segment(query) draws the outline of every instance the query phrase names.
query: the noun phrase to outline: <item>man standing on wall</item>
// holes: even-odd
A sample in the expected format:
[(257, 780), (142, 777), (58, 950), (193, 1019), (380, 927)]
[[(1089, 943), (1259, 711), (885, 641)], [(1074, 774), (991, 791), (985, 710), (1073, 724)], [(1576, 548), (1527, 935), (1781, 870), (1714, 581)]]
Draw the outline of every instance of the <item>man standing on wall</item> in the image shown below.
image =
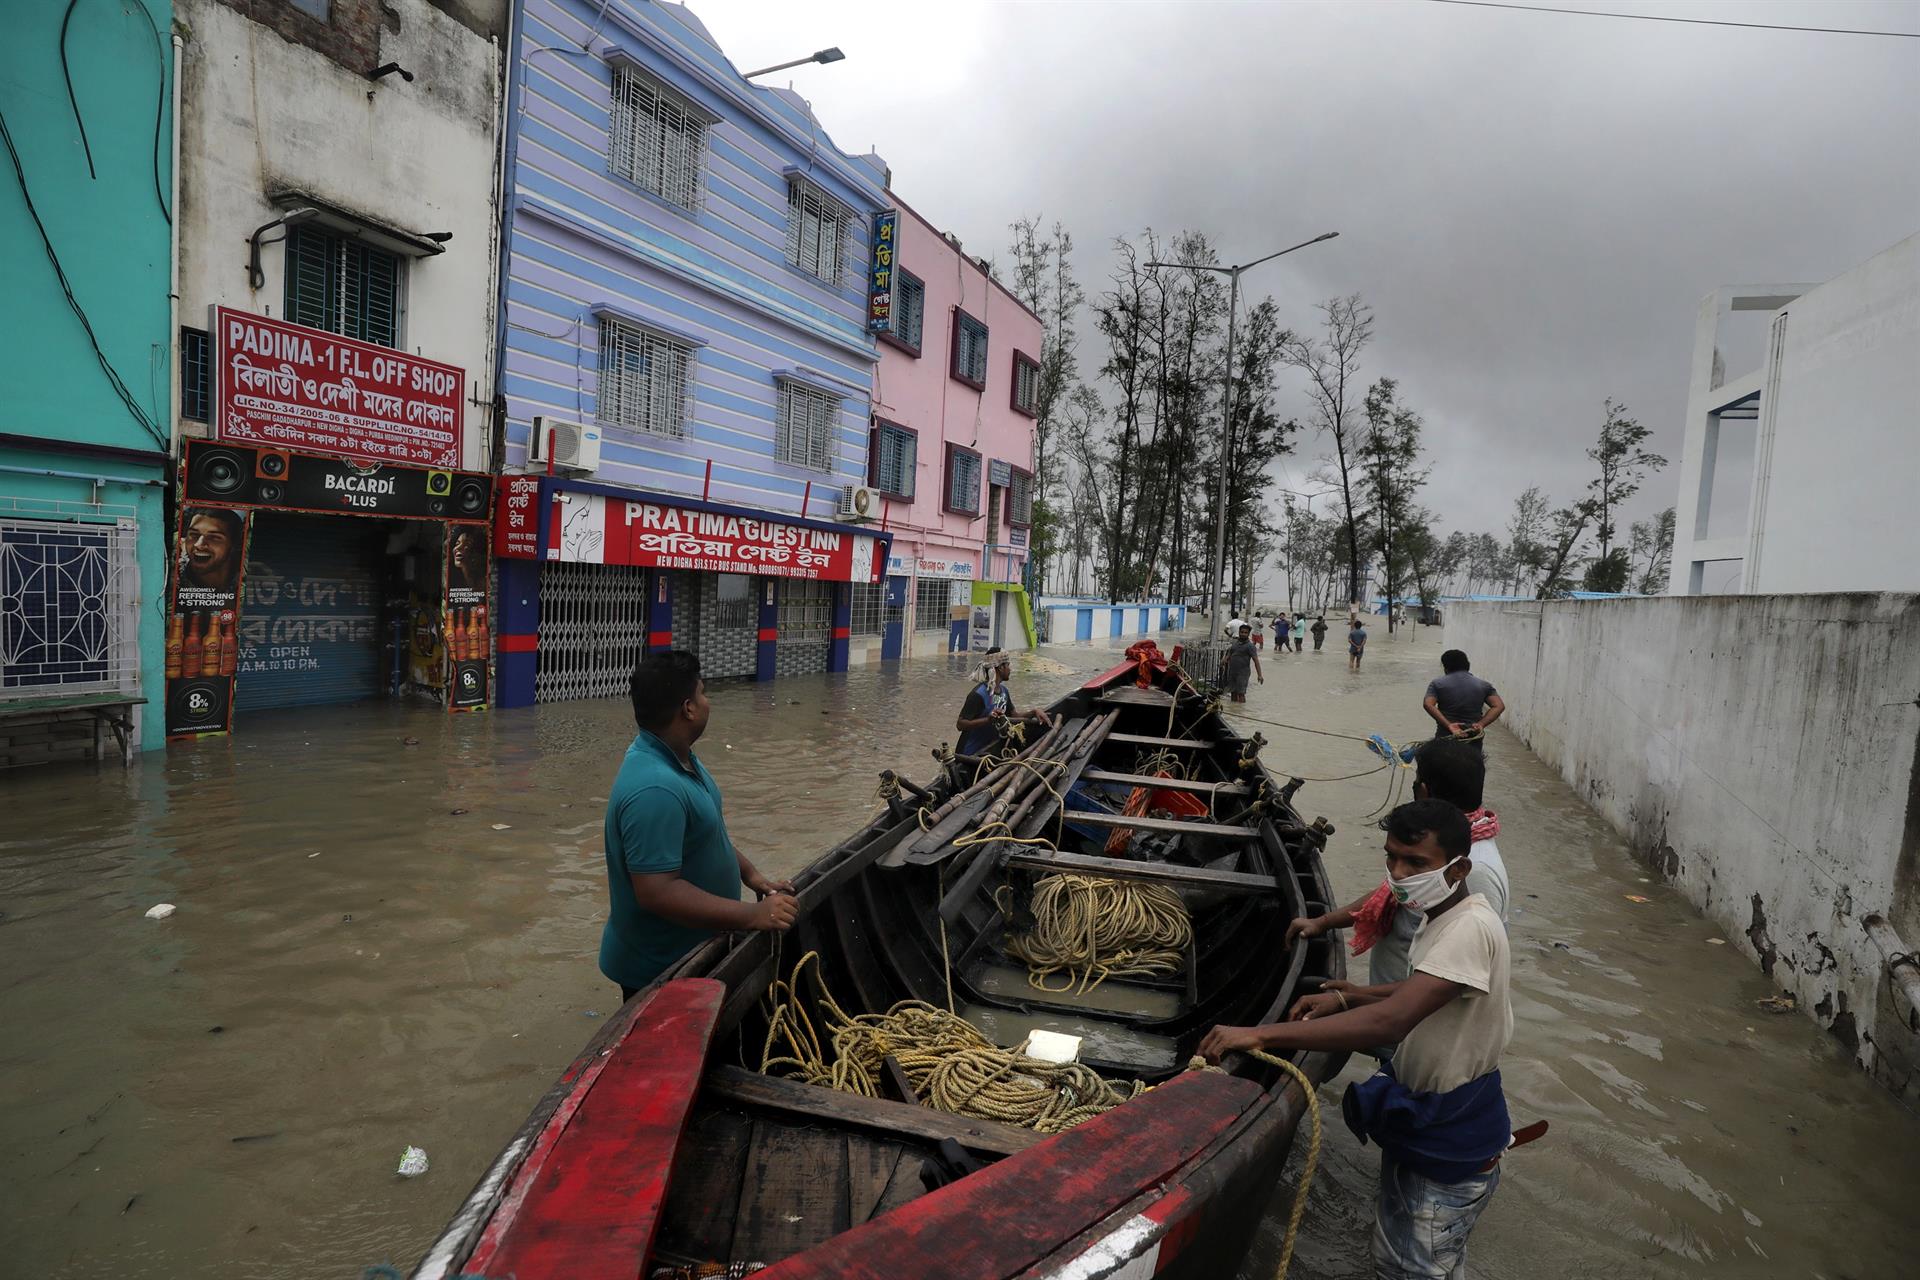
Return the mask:
[(1514, 1138), (1497, 1065), (1512, 1033), (1506, 930), (1485, 899), (1464, 883), (1471, 869), (1469, 821), (1457, 808), (1440, 800), (1419, 800), (1393, 809), (1386, 821), (1385, 851), (1390, 885), (1401, 908), (1424, 916), (1412, 956), (1412, 975), (1380, 995), (1327, 991), (1297, 1000), (1286, 1023), (1249, 1027), (1216, 1026), (1202, 1039), (1197, 1051), (1212, 1063), (1232, 1052), (1355, 1051), (1401, 1041), (1392, 1062), (1348, 1091), (1342, 1107), (1351, 1130), (1382, 1148), (1372, 1256), (1378, 1280), (1417, 1280), (1466, 1275), (1466, 1241), (1500, 1181), (1500, 1158)]
[[(631, 698), (638, 730), (612, 786), (603, 832), (611, 905), (598, 956), (601, 972), (620, 986), (625, 1001), (710, 936), (728, 930), (785, 931), (799, 914), (791, 882), (767, 878), (732, 843), (725, 828), (719, 789), (692, 749), (707, 727), (711, 711), (695, 654), (677, 650), (643, 657), (630, 679)], [(755, 903), (739, 901), (742, 885), (760, 895)]]
[(1462, 739), (1476, 751), (1483, 750), (1483, 732), (1503, 714), (1506, 706), (1492, 684), (1471, 672), (1468, 656), (1460, 649), (1449, 649), (1440, 656), (1444, 675), (1429, 682), (1423, 702), (1424, 709), (1437, 725), (1436, 737)]

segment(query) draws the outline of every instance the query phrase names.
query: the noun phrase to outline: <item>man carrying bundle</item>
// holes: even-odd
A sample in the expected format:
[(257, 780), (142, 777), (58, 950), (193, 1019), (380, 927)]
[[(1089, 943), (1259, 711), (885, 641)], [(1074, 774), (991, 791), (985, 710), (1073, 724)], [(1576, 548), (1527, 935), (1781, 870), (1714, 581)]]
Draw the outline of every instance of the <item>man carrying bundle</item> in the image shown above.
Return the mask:
[(956, 731), (962, 735), (956, 750), (961, 755), (978, 756), (998, 749), (1015, 724), (1024, 722), (1044, 726), (1047, 722), (1044, 712), (1031, 710), (1018, 718), (1006, 682), (1012, 677), (1010, 657), (996, 646), (987, 650), (979, 681), (969, 694), (956, 720)]
[(1347, 1091), (1342, 1107), (1349, 1129), (1381, 1146), (1381, 1172), (1372, 1245), (1375, 1274), (1381, 1280), (1416, 1280), (1465, 1275), (1466, 1241), (1500, 1181), (1499, 1161), (1513, 1137), (1497, 1064), (1512, 1035), (1507, 937), (1502, 922), (1483, 896), (1468, 890), (1471, 838), (1467, 816), (1445, 801), (1426, 799), (1399, 806), (1385, 820), (1388, 882), (1401, 910), (1418, 912), (1424, 919), (1413, 949), (1411, 976), (1380, 994), (1329, 991), (1300, 998), (1284, 1023), (1252, 1027), (1215, 1026), (1201, 1041), (1198, 1052), (1212, 1063), (1233, 1052), (1354, 1051), (1400, 1041), (1392, 1063)]

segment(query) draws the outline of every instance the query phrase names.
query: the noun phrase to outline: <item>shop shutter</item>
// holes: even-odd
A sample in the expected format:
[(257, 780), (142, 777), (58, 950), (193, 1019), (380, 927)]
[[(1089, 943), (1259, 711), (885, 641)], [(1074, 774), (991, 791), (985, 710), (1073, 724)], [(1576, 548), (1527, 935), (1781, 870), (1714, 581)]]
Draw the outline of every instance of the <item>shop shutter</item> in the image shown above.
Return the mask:
[(387, 684), (387, 638), (381, 626), (384, 550), (389, 525), (351, 517), (262, 512), (256, 514), (245, 572), (235, 704), (239, 712), (356, 701), (381, 694)]

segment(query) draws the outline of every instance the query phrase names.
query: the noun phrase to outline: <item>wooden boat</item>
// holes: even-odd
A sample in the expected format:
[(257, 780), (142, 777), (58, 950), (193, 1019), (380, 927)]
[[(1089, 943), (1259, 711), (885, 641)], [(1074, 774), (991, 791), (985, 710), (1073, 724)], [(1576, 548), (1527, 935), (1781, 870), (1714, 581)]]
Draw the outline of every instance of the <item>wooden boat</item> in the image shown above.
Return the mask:
[[(1058, 767), (998, 772), (1050, 777), (1049, 786), (976, 780), (979, 763), (952, 757), (928, 788), (905, 787), (880, 813), (795, 878), (802, 912), (789, 934), (723, 935), (698, 948), (610, 1018), (507, 1144), (413, 1274), (422, 1280), (459, 1276), (628, 1280), (680, 1265), (763, 1263), (767, 1280), (1231, 1275), (1275, 1190), (1306, 1100), (1298, 1086), (1271, 1065), (1230, 1057), (1226, 1072), (1188, 1071), (1195, 1044), (1210, 1026), (1279, 1020), (1298, 994), (1346, 971), (1338, 940), (1283, 946), (1287, 920), (1323, 910), (1332, 897), (1320, 856), (1329, 827), (1304, 824), (1290, 802), (1300, 782), (1280, 783), (1256, 758), (1261, 741), (1239, 735), (1149, 646), (1049, 707), (1056, 723), (1029, 752), (1053, 751)], [(1007, 1047), (1036, 1026), (1082, 1036), (1081, 1060), (1108, 1078), (1158, 1087), (1052, 1136), (911, 1102), (911, 1082), (892, 1072), (893, 1097), (866, 1097), (757, 1071), (768, 1029), (767, 991), (807, 952), (819, 953), (821, 978), (848, 1012), (881, 1011), (910, 998), (944, 1006), (950, 973), (955, 1010)], [(1190, 909), (1193, 938), (1178, 972), (1155, 978), (1113, 977), (1083, 994), (1038, 991), (1004, 951), (1008, 925), (994, 892), (1060, 869), (1172, 885)], [(992, 814), (1017, 835), (1059, 834), (1059, 853), (1041, 845), (951, 842)], [(1302, 1054), (1294, 1061), (1316, 1084), (1337, 1071), (1345, 1055)], [(1139, 789), (1160, 813), (1116, 814)], [(1136, 833), (1118, 857), (1106, 851), (1116, 827)], [(1146, 774), (1177, 757), (1184, 779)]]

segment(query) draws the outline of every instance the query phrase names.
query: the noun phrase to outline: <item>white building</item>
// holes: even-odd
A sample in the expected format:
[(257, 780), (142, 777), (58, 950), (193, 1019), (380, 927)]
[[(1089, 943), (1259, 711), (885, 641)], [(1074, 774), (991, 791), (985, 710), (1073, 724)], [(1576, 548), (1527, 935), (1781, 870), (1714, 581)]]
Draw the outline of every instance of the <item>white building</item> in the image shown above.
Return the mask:
[[(453, 519), (485, 520), (488, 490), (482, 477), (447, 475), (492, 470), (499, 432), (494, 415), (502, 120), (508, 0), (175, 0), (176, 30), (182, 42), (178, 315), (181, 381), (175, 409), (190, 512), (208, 490), (246, 516), (237, 635), (223, 619), (208, 625), (238, 649), (201, 678), (238, 675), (231, 704), (243, 712), (357, 700), (388, 692), (394, 645), (389, 601), (412, 594), (416, 609), (437, 617)], [(382, 438), (380, 456), (431, 478), (432, 514), (355, 500), (356, 511), (320, 512), (301, 496), (300, 475), (347, 483), (325, 468), (367, 460), (369, 404), (403, 401), (422, 451)], [(275, 376), (329, 397), (295, 429), (243, 436), (229, 407)], [(288, 365), (284, 354), (223, 356), (237, 325), (213, 326), (215, 307), (241, 316), (240, 327), (318, 330), (309, 346), (330, 371), (324, 384)], [(440, 688), (439, 634), (417, 627), (418, 682)], [(477, 608), (467, 608), (457, 647), (483, 648)], [(220, 695), (200, 689), (201, 706), (219, 709)], [(366, 493), (398, 482), (361, 477)], [(430, 385), (433, 403), (409, 398)]]
[[(1912, 236), (1827, 284), (1725, 287), (1703, 298), (1697, 318), (1669, 593), (1678, 595), (1920, 590), (1920, 563), (1913, 523), (1914, 485), (1920, 477), (1920, 235)], [(1770, 312), (1760, 368), (1727, 378), (1719, 355), (1723, 322), (1735, 312)], [(1751, 454), (1745, 472), (1733, 464)]]

